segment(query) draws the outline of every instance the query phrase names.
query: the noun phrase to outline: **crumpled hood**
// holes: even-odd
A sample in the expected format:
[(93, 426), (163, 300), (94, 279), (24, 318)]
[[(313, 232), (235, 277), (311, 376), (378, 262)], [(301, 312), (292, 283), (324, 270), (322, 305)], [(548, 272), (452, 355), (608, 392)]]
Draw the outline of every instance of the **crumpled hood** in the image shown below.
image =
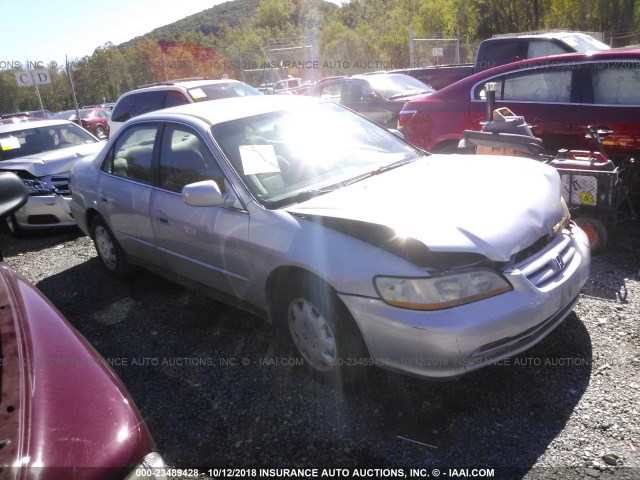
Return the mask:
[(516, 253), (531, 245), (545, 234), (549, 234), (563, 216), (559, 175), (554, 168), (529, 159), (512, 157), (471, 155), (433, 155), (288, 208), (287, 211), (305, 216), (326, 217), (357, 221), (392, 228), (400, 237), (411, 237), (427, 246), (432, 252), (461, 252), (478, 253), (494, 261), (507, 261)]
[(105, 142), (97, 142), (95, 143), (75, 146), (41, 153), (9, 160), (0, 161), (0, 170), (13, 171), (24, 170), (36, 177), (58, 174), (70, 171), (73, 164), (81, 158), (98, 153), (104, 146)]

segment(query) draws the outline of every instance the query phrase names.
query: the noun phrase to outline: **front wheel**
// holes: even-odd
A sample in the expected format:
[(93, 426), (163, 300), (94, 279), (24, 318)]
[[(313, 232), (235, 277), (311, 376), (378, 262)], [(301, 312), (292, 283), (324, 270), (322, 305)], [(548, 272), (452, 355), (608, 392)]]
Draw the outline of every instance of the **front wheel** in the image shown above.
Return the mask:
[(129, 263), (126, 255), (117, 241), (115, 237), (103, 218), (97, 215), (91, 223), (91, 228), (92, 236), (97, 253), (102, 262), (110, 273), (115, 277), (119, 279), (128, 279), (135, 271), (134, 267)]
[(357, 325), (332, 288), (322, 281), (313, 279), (303, 279), (289, 284), (285, 294), (281, 296), (277, 309), (279, 313), (276, 320), (280, 323), (282, 333), (288, 336), (296, 352), (303, 357), (306, 366), (313, 376), (326, 383), (336, 386), (344, 386), (352, 384), (357, 380), (364, 377), (366, 370), (372, 363)]

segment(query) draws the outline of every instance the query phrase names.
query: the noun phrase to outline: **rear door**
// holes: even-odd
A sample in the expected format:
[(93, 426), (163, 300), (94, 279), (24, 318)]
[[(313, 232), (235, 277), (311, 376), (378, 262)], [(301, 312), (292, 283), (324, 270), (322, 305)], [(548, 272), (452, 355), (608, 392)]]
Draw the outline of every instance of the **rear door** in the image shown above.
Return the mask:
[(637, 155), (640, 150), (640, 60), (616, 60), (614, 61), (602, 61), (590, 63), (585, 71), (585, 101), (582, 107), (582, 116), (584, 123), (600, 126), (613, 131), (613, 134), (603, 138), (603, 145), (607, 153), (615, 159), (621, 159), (629, 155)]
[(152, 185), (152, 167), (160, 126), (158, 122), (131, 125), (121, 134), (106, 156), (101, 167), (101, 171), (96, 188), (99, 204), (98, 208), (118, 239), (127, 254), (140, 258), (149, 259), (153, 257), (154, 234), (149, 216)]
[(488, 78), (476, 84), (471, 92), (472, 98), (470, 114), (474, 130), (480, 130), (486, 118), (485, 83), (496, 82), (496, 108), (506, 107), (516, 115), (523, 116), (532, 129), (534, 135), (541, 138), (548, 153), (552, 153), (561, 148), (582, 148), (585, 143), (584, 136), (585, 132), (581, 116), (581, 93), (579, 77), (576, 73), (581, 70), (574, 64), (563, 64), (535, 68), (521, 69), (502, 75)]

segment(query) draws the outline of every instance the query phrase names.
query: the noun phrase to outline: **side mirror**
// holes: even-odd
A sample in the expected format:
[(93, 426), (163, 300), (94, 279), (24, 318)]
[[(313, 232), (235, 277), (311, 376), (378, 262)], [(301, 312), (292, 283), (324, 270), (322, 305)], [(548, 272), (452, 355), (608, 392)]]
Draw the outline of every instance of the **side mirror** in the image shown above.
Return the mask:
[(5, 173), (0, 173), (0, 218), (10, 214), (17, 210), (28, 201), (28, 192), (22, 180), (14, 173), (7, 172)]
[(207, 180), (189, 184), (183, 187), (182, 194), (184, 202), (188, 205), (196, 207), (207, 207), (221, 205), (225, 204), (225, 199), (217, 183), (213, 180)]
[[(0, 173), (0, 221), (4, 221), (4, 217), (14, 212), (24, 205), (28, 200), (29, 196), (25, 185), (21, 179), (15, 174), (10, 172)], [(4, 260), (0, 249), (0, 261)]]

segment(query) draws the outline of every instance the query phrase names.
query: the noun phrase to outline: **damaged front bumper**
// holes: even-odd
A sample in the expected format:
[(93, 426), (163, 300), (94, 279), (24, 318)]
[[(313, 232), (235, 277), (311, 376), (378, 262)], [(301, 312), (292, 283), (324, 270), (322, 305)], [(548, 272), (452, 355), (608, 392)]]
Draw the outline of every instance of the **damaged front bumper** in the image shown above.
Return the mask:
[(424, 377), (449, 378), (461, 375), (520, 353), (532, 347), (557, 327), (569, 314), (579, 299), (579, 292), (588, 278), (590, 263), (589, 243), (585, 234), (574, 223), (542, 250), (502, 272), (512, 285), (514, 290), (478, 302), (438, 311), (418, 311), (393, 307), (378, 299), (344, 294), (340, 296), (359, 326), (372, 359), (382, 367)]

